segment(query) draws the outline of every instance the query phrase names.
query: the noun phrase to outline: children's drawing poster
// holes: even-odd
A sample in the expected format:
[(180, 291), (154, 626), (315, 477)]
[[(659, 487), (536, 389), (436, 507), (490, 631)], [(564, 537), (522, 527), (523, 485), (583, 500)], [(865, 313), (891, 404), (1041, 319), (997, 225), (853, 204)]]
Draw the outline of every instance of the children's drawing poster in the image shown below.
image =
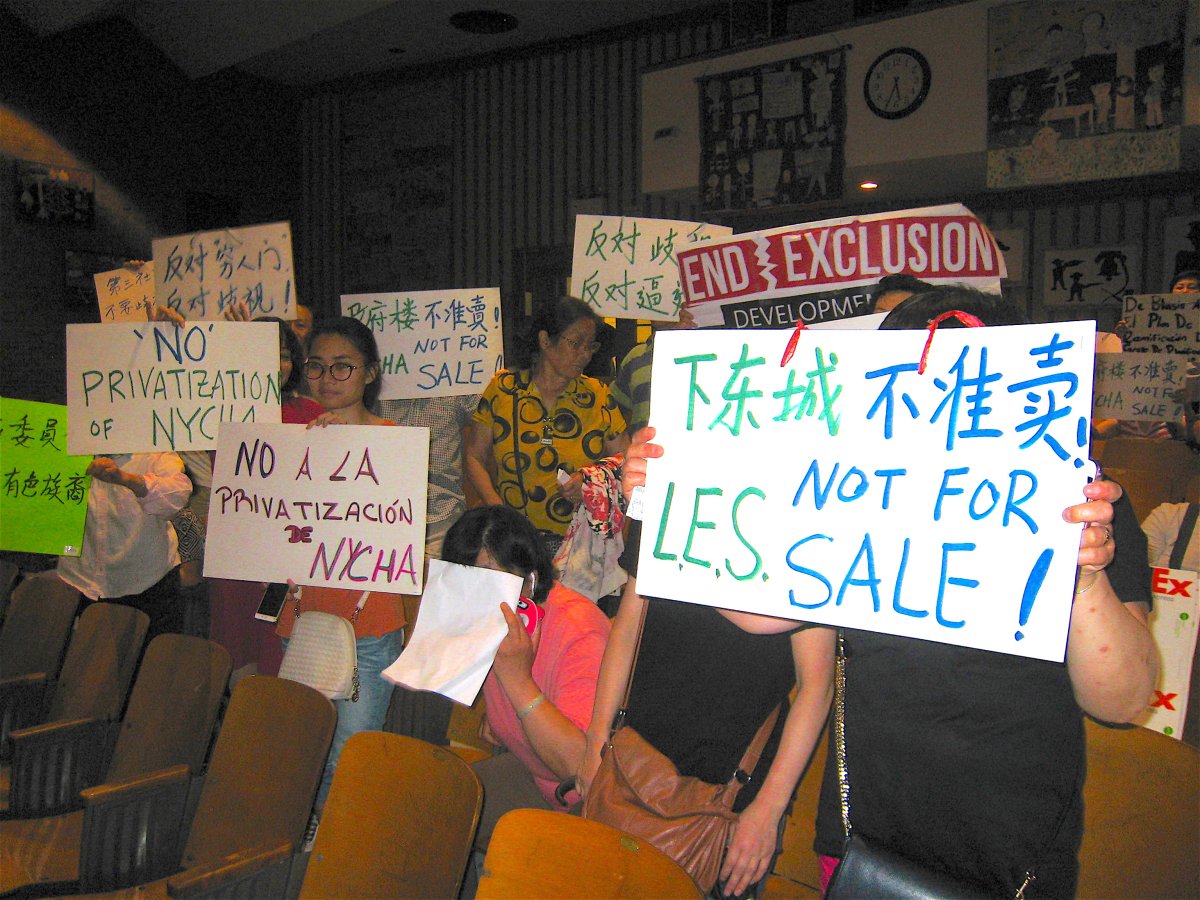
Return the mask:
[(245, 302), (251, 317), (272, 316), (287, 320), (294, 319), (296, 302), (290, 222), (268, 224), (185, 234), (153, 240), (153, 248), (156, 303), (179, 310), (188, 320), (219, 320), (224, 310), (237, 302)]
[(767, 329), (822, 322), (861, 315), (871, 310), (873, 286), (886, 274), (908, 273), (933, 284), (962, 283), (997, 294), (1008, 269), (988, 227), (961, 204), (946, 205), (831, 219), (718, 238), (679, 251), (680, 281), (685, 301), (700, 326), (722, 325), (739, 329)]
[(1164, 294), (1127, 296), (1123, 298), (1123, 318), (1129, 331), (1124, 340), (1124, 350), (1136, 353), (1165, 353), (1189, 357), (1200, 356), (1200, 293), (1174, 294)]
[(1185, 8), (1184, 0), (1092, 0), (1033, 0), (991, 6), (988, 23), (988, 187), (999, 188), (1131, 177), (1179, 170), (1183, 99)]
[(1187, 369), (1187, 361), (1166, 353), (1124, 353), (1100, 353), (1096, 354), (1095, 391), (1093, 406), (1093, 417), (1158, 422), (1177, 422), (1183, 416), (1183, 408), (1179, 393), (1183, 388)]
[(1074, 306), (1103, 305), (1118, 306), (1123, 303), (1126, 295), (1138, 293), (1142, 285), (1141, 250), (1135, 245), (1102, 245), (1089, 247), (1049, 249), (1043, 252), (1042, 297), (1044, 306)]
[(0, 397), (0, 474), (4, 482), (0, 494), (0, 549), (5, 550), (66, 556), (79, 556), (81, 551), (90, 478), (86, 473), (93, 456), (71, 456), (66, 453), (67, 422), (68, 412), (66, 406)]
[(923, 372), (919, 368), (928, 331), (804, 330), (789, 362), (780, 365), (792, 331), (671, 331), (657, 335), (651, 401), (663, 457), (648, 463), (638, 581), (639, 593), (786, 618), (875, 631), (1050, 660), (1064, 659), (1081, 527), (1063, 522), (1063, 509), (1083, 501), (1083, 486), (1094, 470), (1088, 459), (1095, 323), (1073, 323), (937, 330)]
[(147, 311), (154, 306), (154, 271), (152, 262), (144, 262), (137, 266), (131, 265), (118, 269), (96, 274), (94, 278), (101, 322), (147, 321)]
[(571, 280), (574, 291), (602, 317), (627, 318), (677, 322), (683, 303), (683, 296), (679, 281), (677, 251), (732, 234), (732, 228), (696, 222), (593, 215), (576, 215)]
[(428, 428), (339, 425), (311, 429), (296, 425), (238, 423), (222, 428), (213, 480), (206, 544), (204, 575), (208, 577), (331, 586), (361, 591), (420, 594), (422, 586), (429, 437)]
[(396, 399), (481, 394), (496, 371), (503, 367), (503, 341), (500, 292), (498, 288), (473, 289), (346, 295), (341, 296), (342, 314), (359, 320), (373, 331), (380, 351), (382, 376), (381, 399)]
[(67, 391), (70, 426), (67, 439), (69, 453), (122, 453), (215, 449), (220, 424), (232, 421), (279, 422), (280, 412), (279, 326), (271, 322), (191, 322), (180, 327), (164, 322), (67, 325)]
[(1146, 709), (1136, 721), (1143, 726), (1178, 739), (1182, 738), (1192, 679), (1192, 672), (1197, 641), (1198, 603), (1198, 572), (1156, 567), (1152, 569), (1153, 609), (1149, 618), (1149, 624), (1159, 651), (1160, 663), (1158, 680)]
[(701, 210), (749, 209), (837, 199), (842, 193), (846, 121), (846, 58), (844, 48), (837, 49), (698, 79), (701, 132)]

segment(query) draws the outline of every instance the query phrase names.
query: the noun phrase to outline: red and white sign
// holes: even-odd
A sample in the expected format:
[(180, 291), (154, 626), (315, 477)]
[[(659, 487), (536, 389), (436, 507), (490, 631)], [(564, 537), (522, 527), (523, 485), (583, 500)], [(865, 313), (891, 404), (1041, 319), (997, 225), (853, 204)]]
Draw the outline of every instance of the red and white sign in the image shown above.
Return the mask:
[(1148, 621), (1160, 653), (1159, 676), (1147, 708), (1137, 720), (1138, 724), (1178, 739), (1182, 737), (1192, 677), (1192, 671), (1197, 641), (1200, 600), (1197, 571), (1152, 567), (1153, 609)]

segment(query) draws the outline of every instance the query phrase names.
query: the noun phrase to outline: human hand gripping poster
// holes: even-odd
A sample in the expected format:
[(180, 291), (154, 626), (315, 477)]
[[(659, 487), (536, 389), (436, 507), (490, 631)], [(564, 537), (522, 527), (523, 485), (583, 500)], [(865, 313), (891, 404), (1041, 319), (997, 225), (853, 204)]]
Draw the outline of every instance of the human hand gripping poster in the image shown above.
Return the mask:
[(648, 463), (638, 584), (639, 593), (786, 618), (869, 630), (1058, 661), (1064, 660), (1081, 528), (1063, 521), (1064, 508), (1084, 501), (1082, 489), (1094, 469), (1088, 458), (1095, 323), (1068, 322), (1040, 325), (937, 330), (929, 344), (925, 370), (919, 371), (928, 331), (802, 331), (790, 362), (780, 365), (792, 331), (685, 331), (659, 334), (652, 384), (653, 425), (666, 455)]

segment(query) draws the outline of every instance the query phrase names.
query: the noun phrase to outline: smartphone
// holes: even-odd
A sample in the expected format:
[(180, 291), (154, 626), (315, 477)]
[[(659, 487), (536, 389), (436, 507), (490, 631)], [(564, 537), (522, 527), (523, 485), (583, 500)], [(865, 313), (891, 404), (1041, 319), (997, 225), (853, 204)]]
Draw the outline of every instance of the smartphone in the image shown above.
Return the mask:
[(267, 586), (254, 617), (258, 620), (270, 622), (277, 622), (287, 597), (288, 585), (284, 583), (272, 583)]
[(527, 631), (532, 635), (538, 624), (545, 615), (545, 610), (526, 597), (522, 597), (518, 599), (516, 610), (518, 615), (521, 619)]

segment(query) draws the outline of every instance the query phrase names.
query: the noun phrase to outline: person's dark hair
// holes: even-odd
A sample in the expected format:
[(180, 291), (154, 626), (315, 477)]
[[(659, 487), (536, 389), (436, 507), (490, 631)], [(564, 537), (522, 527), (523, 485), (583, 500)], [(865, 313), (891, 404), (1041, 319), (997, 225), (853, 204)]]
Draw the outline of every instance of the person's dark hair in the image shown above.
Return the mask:
[(351, 317), (342, 316), (316, 322), (308, 338), (308, 345), (310, 352), (319, 336), (332, 334), (342, 336), (352, 343), (364, 357), (366, 369), (374, 369), (376, 378), (364, 386), (363, 404), (369, 409), (374, 406), (381, 389), (381, 379), (380, 356), (375, 338), (371, 330), (361, 322)]
[(492, 505), (468, 510), (449, 528), (443, 543), (442, 560), (453, 563), (474, 566), (480, 550), (486, 548), (491, 556), (505, 569), (526, 577), (531, 573), (537, 573), (533, 600), (540, 605), (545, 599), (556, 576), (551, 558), (532, 523), (512, 508), (504, 505)]
[(1200, 270), (1190, 269), (1186, 269), (1175, 273), (1171, 281), (1171, 289), (1173, 290), (1175, 286), (1180, 280), (1187, 279), (1195, 279), (1200, 280)]
[(272, 316), (255, 317), (254, 321), (271, 322), (277, 323), (282, 337), (292, 360), (292, 368), (290, 376), (280, 387), (281, 396), (286, 399), (294, 395), (303, 376), (304, 356), (304, 350), (299, 340), (286, 322), (278, 317)]
[[(960, 284), (933, 287), (909, 298), (890, 312), (879, 326), (880, 330), (906, 330), (927, 328), (930, 321), (946, 311), (957, 310), (972, 314), (989, 326), (1028, 324), (1028, 318), (1022, 310), (1000, 295), (987, 293)], [(948, 319), (938, 327), (965, 327), (956, 319)]]
[(599, 325), (601, 320), (587, 304), (577, 298), (563, 296), (541, 307), (533, 316), (522, 333), (518, 335), (513, 347), (512, 361), (516, 369), (529, 369), (533, 367), (539, 352), (539, 333), (544, 330), (552, 342), (557, 342), (564, 331), (579, 320), (591, 320)]
[(615, 362), (614, 358), (616, 341), (616, 328), (601, 320), (597, 326), (595, 340), (600, 346), (593, 354), (583, 371), (585, 375), (608, 382), (615, 376)]
[(907, 273), (898, 273), (883, 276), (872, 290), (872, 308), (884, 294), (895, 291), (909, 292), (913, 294), (922, 293), (931, 289), (933, 285)]

